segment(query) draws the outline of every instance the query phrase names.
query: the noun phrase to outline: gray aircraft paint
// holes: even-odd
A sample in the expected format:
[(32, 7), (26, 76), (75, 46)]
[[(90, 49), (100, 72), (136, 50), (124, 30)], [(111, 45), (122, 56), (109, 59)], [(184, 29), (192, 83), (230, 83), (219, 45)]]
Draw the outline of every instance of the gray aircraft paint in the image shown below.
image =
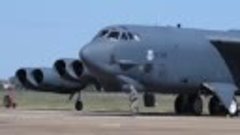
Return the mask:
[(84, 65), (81, 60), (68, 58), (63, 58), (65, 59), (60, 59), (55, 62), (53, 67), (57, 72), (60, 77), (64, 79), (75, 83), (79, 83), (83, 85), (79, 88), (82, 89), (88, 85), (91, 84), (95, 85), (96, 89), (99, 90), (101, 89), (101, 87), (98, 81), (95, 77), (93, 77), (86, 67)]
[(55, 92), (62, 93), (70, 93), (74, 91), (78, 91), (82, 87), (81, 83), (78, 83), (67, 80), (64, 79), (59, 76), (56, 71), (50, 68), (39, 68), (32, 71), (32, 75), (37, 84), (40, 89), (50, 91), (56, 89), (54, 90), (58, 90)]
[[(134, 84), (140, 84), (144, 86), (144, 91), (153, 91), (163, 93), (186, 93), (195, 93), (206, 84), (215, 88), (204, 87), (216, 94), (224, 104), (227, 109), (230, 105), (231, 99), (236, 90), (236, 86), (235, 83), (239, 83), (234, 76), (232, 67), (237, 63), (229, 64), (223, 49), (221, 51), (218, 47), (219, 44), (213, 44), (213, 38), (218, 40), (224, 44), (228, 44), (227, 39), (239, 45), (239, 42), (240, 32), (224, 31), (212, 31), (192, 29), (186, 29), (171, 27), (150, 27), (142, 26), (124, 25), (122, 26), (113, 26), (105, 28), (105, 30), (117, 31), (122, 33), (125, 32), (130, 32), (139, 36), (141, 40), (114, 40), (104, 37), (96, 37), (80, 51), (80, 56), (87, 67), (99, 80), (115, 80), (115, 82), (122, 82)], [(220, 89), (222, 85), (225, 89)]]
[[(128, 34), (128, 40), (118, 39), (103, 37), (99, 37), (102, 31), (89, 43), (82, 48), (80, 52), (80, 60), (70, 59), (61, 59), (63, 67), (59, 68), (65, 72), (55, 72), (59, 70), (55, 65), (54, 69), (45, 68), (40, 70), (45, 76), (38, 88), (43, 89), (47, 86), (48, 91), (53, 91), (57, 88), (62, 89), (66, 92), (71, 92), (76, 89), (80, 90), (92, 82), (102, 87), (107, 91), (121, 91), (128, 90), (129, 85), (140, 91), (149, 92), (156, 92), (170, 94), (190, 94), (198, 93), (201, 88), (211, 93), (216, 95), (230, 112), (234, 94), (240, 94), (239, 90), (240, 82), (240, 57), (239, 53), (240, 47), (240, 31), (216, 31), (193, 29), (189, 29), (170, 27), (157, 27), (130, 25), (119, 25), (104, 28), (104, 30), (116, 31), (127, 34), (131, 33), (132, 37)], [(73, 63), (77, 61), (80, 66), (82, 70), (75, 70)], [(27, 73), (31, 72), (29, 69)]]
[[(103, 70), (111, 75), (123, 74), (149, 85), (148, 89), (152, 89), (151, 86), (156, 86), (158, 92), (161, 92), (161, 87), (163, 87), (163, 93), (173, 89), (182, 90), (180, 89), (186, 90), (186, 88), (198, 88), (204, 82), (228, 82), (233, 83), (233, 80), (229, 70), (224, 60), (216, 49), (207, 38), (213, 35), (218, 36), (225, 35), (220, 32), (210, 32), (210, 35), (206, 32), (188, 29), (184, 30), (170, 27), (165, 28), (163, 27), (152, 27), (130, 26), (123, 26), (127, 30), (140, 35), (141, 39), (140, 41), (112, 41), (101, 39), (96, 39), (88, 46), (92, 46), (92, 50), (89, 50), (91, 54), (92, 60), (94, 64), (98, 64), (101, 70)], [(134, 68), (124, 72), (118, 68), (121, 61), (123, 61), (135, 64)], [(147, 60), (148, 50), (154, 50), (155, 59), (151, 61)], [(142, 71), (145, 65), (152, 65), (153, 70), (148, 73)], [(110, 57), (114, 57), (116, 64), (109, 64)], [(121, 26), (112, 28), (122, 30)], [(100, 70), (99, 74), (103, 74), (104, 72)], [(97, 71), (95, 68), (93, 72)]]
[(22, 85), (26, 88), (33, 89), (37, 89), (37, 85), (33, 78), (31, 74), (34, 69), (35, 71), (35, 68), (21, 68), (17, 70), (15, 74), (16, 77)]
[[(62, 59), (60, 59), (55, 62), (53, 68), (54, 66), (54, 68), (62, 78), (66, 78), (65, 79), (78, 82), (84, 71), (83, 65), (82, 65), (81, 61), (77, 60), (79, 59), (64, 58)], [(78, 70), (79, 72), (75, 71)], [(78, 68), (80, 69), (75, 69)]]
[[(17, 69), (16, 76), (17, 78), (24, 87), (28, 89), (39, 91), (51, 92), (60, 93), (68, 93), (70, 94), (77, 91), (81, 90), (83, 86), (82, 85), (80, 82), (73, 82), (60, 77), (54, 69), (48, 68), (22, 68), (18, 70)], [(38, 74), (38, 76), (40, 71), (40, 80), (35, 79), (37, 78), (35, 74), (33, 73), (37, 71), (39, 71)]]

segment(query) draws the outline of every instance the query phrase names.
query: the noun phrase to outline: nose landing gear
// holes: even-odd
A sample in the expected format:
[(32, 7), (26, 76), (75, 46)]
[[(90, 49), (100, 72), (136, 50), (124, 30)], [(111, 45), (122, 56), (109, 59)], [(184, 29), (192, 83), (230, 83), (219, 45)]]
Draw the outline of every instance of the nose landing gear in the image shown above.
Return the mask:
[(154, 94), (147, 92), (145, 92), (143, 96), (144, 106), (147, 107), (154, 107), (155, 106), (156, 100)]
[(75, 103), (75, 109), (78, 111), (82, 111), (83, 109), (83, 104), (81, 98), (81, 92), (79, 92), (77, 96), (77, 99)]

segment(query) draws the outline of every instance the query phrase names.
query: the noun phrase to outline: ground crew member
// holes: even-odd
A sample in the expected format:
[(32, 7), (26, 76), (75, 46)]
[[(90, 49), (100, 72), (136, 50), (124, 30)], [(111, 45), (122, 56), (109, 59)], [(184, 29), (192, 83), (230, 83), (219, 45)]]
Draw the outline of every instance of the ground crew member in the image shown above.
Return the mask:
[(7, 108), (16, 108), (17, 104), (16, 103), (16, 95), (15, 91), (16, 92), (15, 88), (12, 84), (8, 83), (6, 83), (5, 85), (4, 83), (4, 88), (6, 92), (6, 93), (3, 99), (3, 106)]

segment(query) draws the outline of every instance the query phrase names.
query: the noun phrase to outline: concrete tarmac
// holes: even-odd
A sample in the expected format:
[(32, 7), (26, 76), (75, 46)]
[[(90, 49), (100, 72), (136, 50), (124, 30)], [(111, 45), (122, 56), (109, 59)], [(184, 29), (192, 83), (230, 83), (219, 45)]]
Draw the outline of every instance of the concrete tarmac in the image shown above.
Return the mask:
[(53, 111), (47, 110), (8, 110), (0, 109), (0, 135), (240, 135), (240, 118), (214, 117), (204, 116), (200, 117), (176, 116), (169, 114), (160, 114), (156, 113), (148, 114), (141, 114), (137, 116), (133, 116), (127, 112), (81, 112), (58, 110)]

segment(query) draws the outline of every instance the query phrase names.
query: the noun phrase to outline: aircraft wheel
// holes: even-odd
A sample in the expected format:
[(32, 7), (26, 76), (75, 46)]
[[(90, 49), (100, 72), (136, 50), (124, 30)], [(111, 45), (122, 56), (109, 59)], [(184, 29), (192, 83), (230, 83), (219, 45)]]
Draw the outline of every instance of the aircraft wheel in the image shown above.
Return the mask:
[(198, 95), (192, 95), (194, 96), (190, 96), (189, 99), (188, 104), (189, 102), (190, 113), (191, 113), (197, 116), (201, 115), (203, 111), (203, 103), (202, 98)]
[(228, 113), (227, 109), (226, 109), (218, 98), (219, 97), (213, 96), (210, 100), (208, 108), (209, 108), (209, 111), (210, 115), (215, 116), (219, 116), (223, 115), (222, 116), (227, 114)]
[(186, 101), (186, 97), (184, 95), (180, 95), (176, 98), (175, 103), (175, 110), (176, 114), (183, 115), (181, 114), (187, 113), (187, 105), (185, 99)]
[(175, 103), (175, 112), (178, 114), (183, 115), (181, 114), (186, 114), (201, 115), (203, 110), (203, 103), (201, 97), (199, 95), (193, 94), (195, 95), (180, 95), (176, 98)]
[(145, 92), (143, 96), (144, 102), (144, 106), (147, 107), (154, 107), (155, 105), (155, 98), (154, 94), (146, 92), (146, 94)]
[(75, 104), (75, 109), (78, 111), (82, 111), (83, 107), (83, 105), (82, 101), (77, 101)]

